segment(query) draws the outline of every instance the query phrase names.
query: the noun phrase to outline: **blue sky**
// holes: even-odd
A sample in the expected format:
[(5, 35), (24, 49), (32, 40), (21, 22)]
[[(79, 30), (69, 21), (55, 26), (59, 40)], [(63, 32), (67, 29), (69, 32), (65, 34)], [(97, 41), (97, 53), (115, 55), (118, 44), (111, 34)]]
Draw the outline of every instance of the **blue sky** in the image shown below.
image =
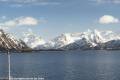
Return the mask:
[[(119, 21), (120, 17), (119, 12), (120, 14), (120, 0), (0, 0), (0, 27), (7, 29), (8, 31), (17, 35), (20, 36), (22, 32), (25, 32), (29, 30), (27, 29), (30, 29), (35, 33), (46, 39), (49, 39), (54, 37), (62, 33), (71, 33), (85, 31), (88, 29), (108, 30), (119, 31), (120, 22)], [(20, 21), (24, 21), (24, 23), (22, 22)]]

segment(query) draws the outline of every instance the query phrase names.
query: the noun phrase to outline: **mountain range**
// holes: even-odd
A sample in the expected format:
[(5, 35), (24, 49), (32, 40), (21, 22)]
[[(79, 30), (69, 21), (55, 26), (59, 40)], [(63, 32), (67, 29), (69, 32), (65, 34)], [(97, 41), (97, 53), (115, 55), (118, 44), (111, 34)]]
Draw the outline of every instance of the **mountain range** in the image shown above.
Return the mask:
[(66, 33), (62, 34), (59, 36), (58, 36), (51, 40), (47, 41), (46, 41), (39, 36), (38, 36), (32, 32), (25, 33), (22, 39), (18, 39), (12, 35), (3, 31), (4, 30), (0, 30), (0, 51), (18, 51), (16, 52), (30, 51), (47, 50), (114, 50), (118, 49), (119, 51), (120, 47), (120, 35), (119, 33), (115, 33), (111, 31), (107, 31), (89, 30), (85, 32), (75, 33)]
[(95, 50), (93, 49), (97, 50), (95, 49), (99, 50), (103, 49), (108, 50), (116, 49), (120, 49), (120, 34), (112, 32), (113, 31), (103, 31), (95, 30), (91, 31), (93, 30), (89, 30), (85, 32), (75, 33), (66, 33), (62, 34), (59, 36), (51, 40), (47, 41), (46, 41), (40, 37), (36, 35), (33, 33), (28, 33), (25, 35), (24, 36), (23, 40), (28, 46), (34, 50), (91, 50), (91, 49)]

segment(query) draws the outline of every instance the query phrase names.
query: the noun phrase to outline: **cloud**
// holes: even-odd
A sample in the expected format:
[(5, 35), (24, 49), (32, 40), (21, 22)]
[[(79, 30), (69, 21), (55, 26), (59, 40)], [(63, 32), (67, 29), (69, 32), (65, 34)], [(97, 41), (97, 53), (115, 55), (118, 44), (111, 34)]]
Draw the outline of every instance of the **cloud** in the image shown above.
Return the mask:
[(16, 18), (12, 20), (7, 21), (0, 23), (0, 27), (10, 27), (23, 26), (34, 26), (38, 25), (40, 21), (38, 19), (31, 17), (19, 17), (17, 18)]
[(2, 19), (6, 19), (6, 16), (1, 16), (0, 18)]
[(120, 4), (120, 0), (91, 0), (91, 1), (101, 4), (107, 4), (105, 3), (110, 4)]
[(16, 22), (11, 20), (12, 21), (8, 21), (2, 24), (3, 25), (9, 27), (7, 26), (12, 27), (17, 26), (17, 23)]
[(52, 0), (48, 1), (49, 0), (0, 0), (0, 3), (3, 4), (9, 5), (13, 7), (17, 7), (28, 6), (33, 5), (37, 6), (42, 5), (42, 6), (49, 5), (59, 5), (60, 3), (60, 2)]
[(36, 19), (32, 17), (21, 17), (23, 18), (18, 18), (17, 21), (18, 21), (18, 25), (29, 25), (29, 26), (33, 25), (37, 25), (39, 21)]
[(102, 24), (108, 24), (115, 23), (119, 23), (119, 19), (114, 17), (110, 15), (105, 15), (101, 17), (100, 16), (99, 23)]

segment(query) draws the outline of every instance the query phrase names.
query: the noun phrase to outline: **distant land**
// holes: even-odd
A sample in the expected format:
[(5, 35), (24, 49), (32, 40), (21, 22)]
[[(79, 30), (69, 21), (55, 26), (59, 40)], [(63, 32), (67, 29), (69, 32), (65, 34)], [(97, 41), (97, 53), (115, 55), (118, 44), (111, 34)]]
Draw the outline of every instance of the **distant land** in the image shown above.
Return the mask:
[(62, 34), (59, 36), (51, 40), (47, 41), (46, 41), (39, 36), (37, 36), (33, 33), (28, 33), (24, 34), (24, 38), (20, 39), (15, 38), (14, 36), (8, 33), (4, 32), (5, 31), (1, 29), (0, 32), (0, 51), (3, 52), (7, 51), (20, 52), (24, 52), (28, 51), (26, 52), (39, 51), (58, 51), (75, 50), (120, 50), (120, 34), (112, 32), (113, 31), (107, 31), (89, 30), (85, 32), (75, 33), (66, 33)]

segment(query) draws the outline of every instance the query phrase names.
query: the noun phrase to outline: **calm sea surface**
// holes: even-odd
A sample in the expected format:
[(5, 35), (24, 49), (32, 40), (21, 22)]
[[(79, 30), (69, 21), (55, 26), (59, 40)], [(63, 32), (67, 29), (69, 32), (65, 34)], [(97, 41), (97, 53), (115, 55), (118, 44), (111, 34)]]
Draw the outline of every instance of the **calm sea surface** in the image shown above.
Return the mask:
[[(16, 77), (38, 77), (38, 76), (43, 78), (46, 80), (120, 80), (120, 51), (106, 51), (93, 50), (89, 51), (45, 51), (41, 52), (27, 53), (17, 54), (15, 53), (11, 55), (11, 76)], [(7, 65), (7, 55), (5, 54), (0, 54), (0, 77), (6, 77), (8, 72)]]

